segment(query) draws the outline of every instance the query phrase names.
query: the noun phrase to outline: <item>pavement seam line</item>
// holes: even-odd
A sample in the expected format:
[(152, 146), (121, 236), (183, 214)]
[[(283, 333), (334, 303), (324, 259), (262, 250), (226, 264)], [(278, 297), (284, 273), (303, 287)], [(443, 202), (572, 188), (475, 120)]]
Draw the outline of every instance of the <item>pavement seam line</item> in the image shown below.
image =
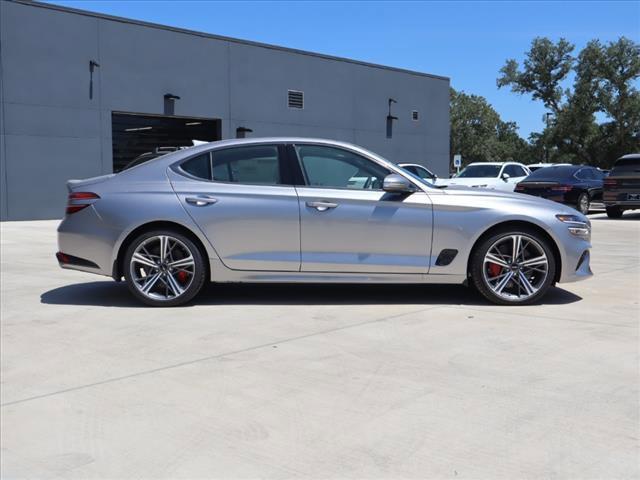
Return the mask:
[[(583, 320), (542, 315), (531, 313), (526, 315), (531, 318), (536, 318), (548, 320), (553, 320), (587, 324), (621, 328), (637, 328), (636, 325), (627, 324), (609, 323), (591, 321), (587, 320)], [(448, 308), (458, 310), (468, 310), (476, 312), (489, 312), (495, 314), (502, 314), (510, 316), (517, 316), (521, 317), (523, 313), (517, 313), (505, 311), (483, 310), (470, 306), (458, 305), (444, 305), (440, 308)]]
[(364, 321), (335, 328), (323, 330), (294, 337), (277, 340), (237, 350), (199, 358), (165, 366), (111, 378), (96, 382), (68, 388), (56, 391), (24, 398), (7, 402), (0, 404), (0, 408), (11, 406), (40, 399), (86, 389), (97, 386), (108, 384), (141, 376), (149, 375), (160, 372), (208, 361), (261, 349), (271, 346), (289, 343), (299, 340), (341, 331), (366, 325), (380, 323), (401, 317), (441, 308), (443, 307), (436, 306), (393, 315), (371, 320)]

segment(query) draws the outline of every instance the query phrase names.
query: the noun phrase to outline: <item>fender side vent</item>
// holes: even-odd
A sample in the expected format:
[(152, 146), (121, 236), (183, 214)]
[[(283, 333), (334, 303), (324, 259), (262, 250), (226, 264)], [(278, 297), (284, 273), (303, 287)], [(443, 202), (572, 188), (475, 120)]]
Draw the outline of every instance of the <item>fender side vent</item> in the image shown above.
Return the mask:
[(454, 259), (457, 255), (458, 251), (454, 249), (443, 249), (438, 256), (436, 260), (436, 266), (445, 266), (450, 264)]

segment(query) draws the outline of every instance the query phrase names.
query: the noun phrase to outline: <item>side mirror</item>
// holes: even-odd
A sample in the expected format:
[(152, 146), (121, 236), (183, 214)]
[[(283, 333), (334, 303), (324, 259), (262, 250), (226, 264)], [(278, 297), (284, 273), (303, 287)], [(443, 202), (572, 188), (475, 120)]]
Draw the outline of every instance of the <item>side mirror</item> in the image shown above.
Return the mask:
[(504, 173), (501, 175), (501, 179), (505, 181), (506, 182), (510, 177), (510, 175), (506, 173)]
[(396, 174), (390, 174), (385, 177), (383, 183), (383, 189), (385, 192), (398, 193), (410, 193), (415, 191), (415, 187), (405, 178), (400, 175)]

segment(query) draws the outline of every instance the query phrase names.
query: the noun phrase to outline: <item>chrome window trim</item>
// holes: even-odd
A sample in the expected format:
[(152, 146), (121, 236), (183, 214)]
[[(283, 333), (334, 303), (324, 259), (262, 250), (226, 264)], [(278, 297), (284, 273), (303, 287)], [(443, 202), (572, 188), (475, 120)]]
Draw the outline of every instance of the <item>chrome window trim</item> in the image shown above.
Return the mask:
[[(169, 168), (175, 172), (189, 179), (214, 184), (237, 185), (269, 187), (293, 187), (293, 185), (287, 184), (266, 184), (252, 183), (230, 182), (211, 179), (206, 179), (195, 176), (185, 171), (182, 167), (183, 164), (193, 159), (206, 153), (209, 157), (211, 175), (213, 176), (213, 152), (255, 146), (260, 146), (271, 145), (277, 147), (282, 145), (286, 146), (287, 142), (266, 142), (258, 142), (247, 145), (233, 146), (223, 146), (198, 153), (177, 161), (170, 165)], [(284, 161), (280, 156), (279, 148), (278, 151), (278, 162), (280, 163)]]

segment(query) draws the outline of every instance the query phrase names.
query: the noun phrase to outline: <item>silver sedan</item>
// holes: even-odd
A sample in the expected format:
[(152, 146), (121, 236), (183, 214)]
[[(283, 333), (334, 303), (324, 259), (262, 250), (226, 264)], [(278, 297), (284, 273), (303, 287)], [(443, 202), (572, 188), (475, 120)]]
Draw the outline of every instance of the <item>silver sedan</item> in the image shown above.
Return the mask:
[(539, 300), (555, 282), (571, 282), (592, 276), (589, 264), (591, 226), (587, 218), (571, 208), (532, 196), (460, 187), (439, 188), (365, 149), (343, 142), (298, 138), (267, 138), (220, 141), (169, 154), (117, 174), (68, 182), (69, 195), (66, 215), (58, 229), (59, 250), (57, 257), (61, 267), (125, 279), (132, 294), (150, 306), (175, 306), (194, 299), (206, 282), (417, 283), (469, 284), (490, 301), (500, 304), (527, 304)]

